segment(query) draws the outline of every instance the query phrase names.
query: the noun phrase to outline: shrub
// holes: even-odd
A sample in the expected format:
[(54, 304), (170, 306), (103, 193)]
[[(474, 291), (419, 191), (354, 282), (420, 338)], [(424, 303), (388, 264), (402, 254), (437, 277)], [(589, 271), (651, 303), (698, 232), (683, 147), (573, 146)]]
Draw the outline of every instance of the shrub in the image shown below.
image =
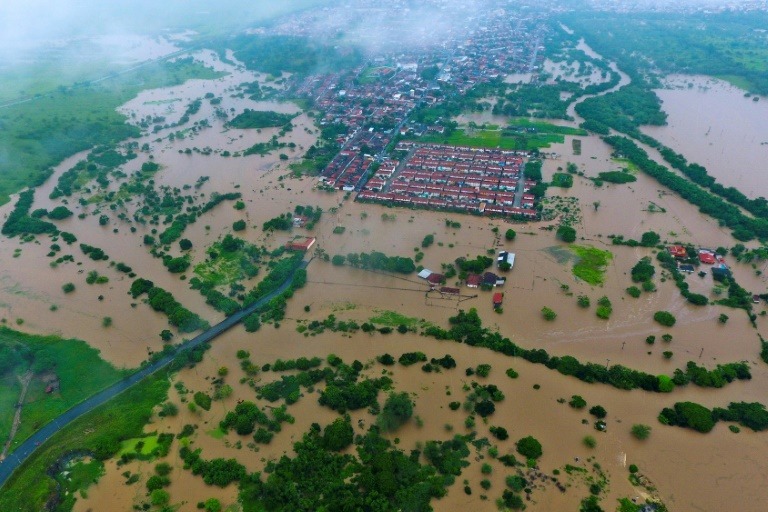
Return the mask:
[(519, 374), (514, 369), (510, 368), (505, 372), (508, 377), (514, 379), (518, 378)]
[(62, 287), (63, 292), (66, 294), (73, 292), (75, 289), (75, 285), (70, 282), (65, 284)]
[(603, 407), (599, 405), (596, 405), (589, 409), (589, 413), (596, 417), (596, 418), (601, 419), (605, 418), (607, 416), (607, 412)]
[(572, 408), (578, 409), (582, 409), (586, 407), (587, 403), (581, 396), (577, 395), (573, 395), (571, 399), (568, 403)]
[(577, 303), (580, 307), (584, 308), (588, 308), (590, 305), (590, 299), (588, 296), (584, 295), (580, 295), (577, 299)]
[(569, 243), (573, 243), (576, 239), (576, 231), (573, 227), (562, 225), (558, 229), (556, 233), (557, 237), (564, 242)]
[(545, 320), (549, 321), (553, 321), (557, 317), (557, 313), (553, 310), (550, 308), (545, 306), (541, 310), (542, 315)]
[(196, 392), (194, 395), (194, 402), (200, 407), (207, 411), (210, 410), (212, 400), (210, 396), (202, 392)]
[(669, 327), (673, 326), (676, 322), (676, 318), (670, 312), (666, 311), (657, 311), (654, 315), (654, 320), (658, 323), (664, 326)]
[(516, 448), (519, 453), (528, 459), (538, 459), (543, 454), (541, 443), (535, 438), (531, 436), (527, 436), (517, 441)]
[(233, 223), (232, 228), (235, 231), (242, 231), (246, 229), (246, 222), (243, 220), (238, 220)]
[(588, 435), (584, 437), (582, 441), (585, 446), (592, 449), (596, 447), (597, 443), (595, 438), (590, 435)]
[(641, 294), (641, 290), (637, 287), (636, 286), (632, 286), (627, 288), (626, 289), (627, 294), (634, 298), (639, 298)]
[(491, 426), (489, 429), (490, 433), (499, 440), (503, 441), (504, 440), (508, 439), (508, 433), (506, 429), (502, 427), (497, 427)]
[(650, 436), (651, 428), (650, 426), (642, 424), (634, 424), (631, 429), (631, 434), (639, 440), (645, 440)]

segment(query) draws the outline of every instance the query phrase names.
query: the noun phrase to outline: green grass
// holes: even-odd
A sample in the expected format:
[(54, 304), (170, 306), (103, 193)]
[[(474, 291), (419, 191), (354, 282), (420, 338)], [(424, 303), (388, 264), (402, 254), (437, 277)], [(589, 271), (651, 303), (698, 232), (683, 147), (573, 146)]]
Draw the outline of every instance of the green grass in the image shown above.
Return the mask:
[[(55, 336), (38, 336), (21, 333), (5, 327), (0, 327), (0, 347), (22, 347), (34, 354), (33, 368), (42, 361), (50, 361), (54, 363), (52, 370), (60, 381), (60, 390), (49, 394), (45, 393), (46, 384), (36, 375), (30, 383), (21, 417), (21, 422), (14, 441), (20, 443), (52, 419), (88, 397), (114, 383), (128, 373), (126, 370), (119, 370), (99, 357), (99, 352), (83, 341), (74, 339), (65, 339)], [(3, 418), (13, 415), (13, 406), (15, 402), (4, 389), (0, 394), (0, 402), (3, 406), (0, 413)], [(12, 378), (16, 381), (14, 374), (22, 374), (28, 370), (28, 363), (24, 360), (6, 375), (5, 379)], [(15, 393), (18, 398), (19, 387)]]
[(98, 144), (111, 144), (139, 134), (138, 129), (125, 123), (126, 118), (114, 109), (131, 99), (141, 90), (180, 84), (192, 78), (213, 79), (222, 75), (188, 59), (174, 63), (158, 62), (96, 84), (56, 89), (28, 102), (0, 109), (0, 146), (4, 148), (0, 161), (0, 205), (9, 201), (9, 195), (46, 177), (49, 169), (65, 158)]
[(547, 133), (567, 135), (578, 136), (587, 136), (588, 132), (583, 129), (565, 126), (561, 126), (541, 121), (536, 121), (525, 118), (514, 118), (509, 120), (508, 126), (512, 127), (533, 128), (540, 132)]
[(393, 327), (396, 327), (400, 325), (405, 325), (409, 327), (414, 327), (423, 323), (422, 320), (412, 317), (406, 316), (397, 312), (385, 310), (386, 311), (377, 311), (377, 315), (369, 319), (369, 322), (376, 324)]
[(573, 245), (569, 248), (575, 253), (578, 258), (572, 269), (572, 273), (578, 278), (592, 285), (601, 285), (604, 281), (605, 273), (607, 269), (607, 265), (612, 258), (612, 254), (608, 251), (602, 250), (592, 247), (580, 246)]
[(14, 414), (15, 406), (18, 400), (21, 390), (21, 385), (15, 374), (10, 373), (0, 378), (0, 439), (3, 444), (8, 439), (12, 425)]
[[(122, 441), (120, 449), (116, 456), (120, 458), (123, 454), (134, 453), (147, 456), (151, 454), (154, 449), (158, 446), (158, 435), (149, 435), (151, 436), (133, 438)], [(140, 451), (136, 451), (136, 445), (140, 442), (144, 443)]]
[(66, 453), (76, 450), (85, 450), (94, 451), (103, 457), (116, 453), (122, 440), (133, 438), (141, 435), (145, 424), (149, 421), (153, 407), (166, 399), (169, 383), (164, 373), (160, 373), (143, 381), (114, 399), (75, 421), (55, 434), (49, 441), (40, 446), (36, 452), (17, 470), (0, 490), (0, 510), (20, 512), (38, 512), (43, 509), (46, 502), (55, 485), (54, 481), (47, 473), (48, 468)]
[(63, 472), (58, 474), (56, 479), (61, 486), (63, 496), (62, 503), (56, 510), (62, 512), (71, 511), (78, 495), (86, 496), (87, 489), (100, 478), (104, 475), (104, 463), (98, 460), (91, 460), (87, 462), (83, 460), (79, 460), (68, 465), (65, 470), (69, 473), (65, 476)]
[(194, 267), (194, 273), (205, 283), (216, 286), (227, 285), (243, 280), (250, 279), (244, 270), (244, 262), (249, 261), (246, 251), (247, 247), (231, 252), (224, 251), (220, 243), (216, 242), (208, 249), (208, 253), (212, 251), (217, 253), (218, 257), (213, 260), (209, 258)]
[(216, 428), (205, 432), (207, 434), (213, 438), (218, 440), (222, 439), (226, 436), (226, 432), (221, 429), (221, 428), (218, 427)]
[(514, 118), (509, 121), (508, 127), (503, 129), (489, 127), (473, 129), (458, 129), (448, 136), (440, 135), (428, 135), (418, 139), (427, 142), (432, 142), (475, 147), (498, 148), (508, 150), (530, 150), (550, 147), (554, 143), (563, 143), (565, 135), (583, 136), (587, 134), (584, 130), (570, 127), (559, 126), (549, 123), (529, 120), (525, 118)]

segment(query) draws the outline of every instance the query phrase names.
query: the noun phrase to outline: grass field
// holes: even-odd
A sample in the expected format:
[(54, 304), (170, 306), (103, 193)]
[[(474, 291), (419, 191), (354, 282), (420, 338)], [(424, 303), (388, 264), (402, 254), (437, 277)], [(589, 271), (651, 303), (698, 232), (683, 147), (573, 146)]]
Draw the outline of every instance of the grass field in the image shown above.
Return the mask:
[(21, 391), (21, 386), (19, 381), (15, 374), (11, 372), (0, 378), (0, 444), (4, 444), (8, 437), (11, 429), (13, 420), (15, 407)]
[(612, 254), (608, 251), (601, 250), (593, 247), (579, 246), (574, 245), (570, 248), (578, 257), (578, 261), (573, 265), (572, 273), (578, 278), (592, 285), (601, 285), (604, 281), (605, 274), (608, 264), (612, 258)]
[(509, 121), (508, 127), (501, 129), (493, 127), (479, 128), (463, 128), (457, 129), (447, 137), (443, 135), (428, 135), (418, 139), (421, 141), (473, 147), (494, 148), (509, 150), (532, 150), (550, 147), (554, 143), (563, 143), (566, 135), (581, 136), (587, 135), (584, 130), (568, 127), (559, 126), (549, 123), (519, 118), (514, 118)]
[(153, 407), (166, 399), (169, 383), (165, 374), (162, 373), (151, 377), (125, 392), (106, 404), (73, 422), (40, 447), (11, 477), (0, 490), (0, 511), (37, 512), (44, 509), (44, 505), (55, 484), (53, 479), (45, 473), (61, 456), (75, 450), (91, 450), (101, 458), (110, 457), (119, 450), (121, 441), (141, 436), (145, 423), (150, 419)]
[[(125, 454), (132, 453), (136, 453), (140, 455), (150, 455), (152, 451), (158, 446), (158, 435), (149, 435), (151, 436), (133, 438), (122, 441), (120, 451), (115, 455), (119, 457)], [(136, 451), (136, 445), (140, 442), (144, 443), (143, 444), (140, 451)]]
[[(26, 397), (21, 417), (21, 422), (12, 447), (21, 442), (52, 419), (88, 397), (116, 382), (126, 374), (128, 370), (120, 370), (103, 360), (97, 351), (81, 340), (65, 339), (55, 336), (36, 336), (17, 332), (5, 327), (0, 327), (0, 348), (14, 347), (14, 350), (26, 350), (31, 356), (31, 364), (25, 358), (3, 376), (3, 383), (9, 385), (0, 391), (0, 415), (3, 419), (0, 425), (0, 434), (6, 439), (10, 428), (13, 411), (20, 389), (16, 375), (23, 374), (30, 367), (38, 372), (31, 382)], [(45, 393), (46, 384), (39, 375), (54, 373), (59, 379), (59, 390), (49, 394)]]
[(65, 158), (95, 145), (114, 143), (139, 134), (138, 129), (127, 124), (125, 117), (116, 112), (116, 108), (134, 97), (140, 90), (176, 85), (193, 78), (208, 79), (218, 78), (220, 74), (189, 59), (182, 59), (175, 62), (158, 62), (96, 84), (57, 89), (27, 102), (0, 109), (0, 147), (4, 148), (0, 155), (0, 205), (9, 201), (9, 195), (31, 185), (37, 184), (48, 175), (49, 169)]

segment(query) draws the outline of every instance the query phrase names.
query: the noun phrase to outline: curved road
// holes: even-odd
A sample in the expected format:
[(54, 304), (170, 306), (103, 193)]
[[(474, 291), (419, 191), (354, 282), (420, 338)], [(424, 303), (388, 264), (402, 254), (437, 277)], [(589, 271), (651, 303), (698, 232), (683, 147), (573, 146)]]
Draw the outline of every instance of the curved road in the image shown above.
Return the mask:
[(194, 338), (178, 346), (174, 354), (168, 355), (142, 368), (136, 372), (73, 407), (54, 419), (27, 439), (0, 464), (0, 487), (2, 487), (15, 470), (36, 450), (38, 446), (49, 440), (53, 435), (76, 419), (98, 407), (152, 374), (167, 366), (180, 351), (192, 349), (212, 340), (239, 323), (258, 308), (289, 288), (296, 270), (307, 267), (311, 259), (301, 263), (279, 288), (242, 310), (225, 319)]

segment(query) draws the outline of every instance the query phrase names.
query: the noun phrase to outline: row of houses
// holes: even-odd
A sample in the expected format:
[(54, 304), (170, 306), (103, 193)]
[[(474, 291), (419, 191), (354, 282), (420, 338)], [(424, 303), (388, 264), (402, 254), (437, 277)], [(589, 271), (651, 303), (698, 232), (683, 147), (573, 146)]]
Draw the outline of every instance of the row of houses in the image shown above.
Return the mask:
[(483, 201), (451, 200), (444, 198), (434, 198), (415, 196), (407, 193), (381, 192), (364, 191), (359, 192), (357, 197), (358, 201), (400, 206), (449, 211), (463, 213), (531, 219), (537, 219), (538, 213), (535, 209), (527, 207), (516, 207), (507, 205), (489, 204)]

